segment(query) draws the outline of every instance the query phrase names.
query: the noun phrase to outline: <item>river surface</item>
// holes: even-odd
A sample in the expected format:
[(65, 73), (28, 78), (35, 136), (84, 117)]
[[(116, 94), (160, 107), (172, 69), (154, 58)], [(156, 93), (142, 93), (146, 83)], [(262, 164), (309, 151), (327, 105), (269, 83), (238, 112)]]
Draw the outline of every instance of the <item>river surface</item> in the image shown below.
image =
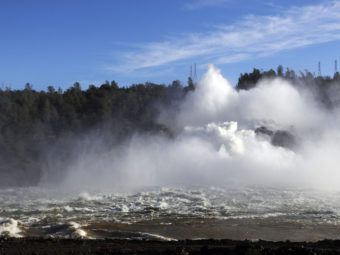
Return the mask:
[(146, 189), (142, 191), (131, 193), (116, 193), (92, 191), (69, 192), (48, 188), (13, 188), (0, 190), (0, 235), (19, 237), (32, 236), (78, 238), (112, 238), (169, 240), (190, 238), (194, 239), (211, 238), (285, 240), (289, 239), (295, 241), (306, 240), (313, 241), (328, 238), (333, 239), (340, 238), (340, 192), (329, 192), (314, 190), (286, 189), (255, 187), (238, 188), (224, 187), (201, 187), (179, 188), (167, 187)]

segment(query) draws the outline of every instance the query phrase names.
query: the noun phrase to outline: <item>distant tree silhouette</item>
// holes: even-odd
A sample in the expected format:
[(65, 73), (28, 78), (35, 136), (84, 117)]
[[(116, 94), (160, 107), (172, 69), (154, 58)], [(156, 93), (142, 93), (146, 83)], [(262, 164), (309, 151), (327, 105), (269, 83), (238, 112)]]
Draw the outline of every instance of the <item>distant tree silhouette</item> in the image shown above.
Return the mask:
[[(189, 76), (186, 86), (183, 86), (179, 80), (174, 80), (169, 86), (148, 82), (120, 88), (115, 81), (106, 81), (99, 86), (89, 85), (86, 90), (82, 90), (80, 83), (76, 82), (69, 88), (64, 91), (60, 88), (56, 89), (52, 86), (48, 86), (46, 91), (35, 91), (30, 83), (25, 84), (23, 90), (13, 90), (9, 88), (0, 88), (0, 185), (2, 176), (8, 174), (8, 170), (23, 176), (21, 184), (28, 184), (39, 181), (43, 165), (43, 160), (46, 147), (52, 148), (58, 144), (63, 144), (64, 152), (59, 152), (61, 158), (69, 155), (68, 147), (64, 145), (70, 143), (69, 137), (76, 137), (86, 134), (95, 130), (98, 135), (105, 134), (107, 143), (116, 143), (124, 140), (136, 132), (143, 133), (155, 133), (166, 134), (171, 137), (172, 133), (170, 128), (158, 123), (161, 109), (168, 109), (175, 113), (186, 96), (194, 91), (196, 85)], [(336, 93), (340, 94), (340, 73), (335, 73), (333, 77), (316, 76), (307, 70), (298, 74), (288, 68), (284, 71), (283, 66), (278, 66), (276, 71), (272, 69), (264, 71), (254, 68), (251, 73), (240, 74), (235, 90), (249, 90), (255, 88), (261, 79), (271, 79), (278, 78), (287, 80), (299, 89), (303, 87), (312, 90), (321, 104), (326, 108), (331, 109), (340, 103), (340, 95), (335, 97)]]

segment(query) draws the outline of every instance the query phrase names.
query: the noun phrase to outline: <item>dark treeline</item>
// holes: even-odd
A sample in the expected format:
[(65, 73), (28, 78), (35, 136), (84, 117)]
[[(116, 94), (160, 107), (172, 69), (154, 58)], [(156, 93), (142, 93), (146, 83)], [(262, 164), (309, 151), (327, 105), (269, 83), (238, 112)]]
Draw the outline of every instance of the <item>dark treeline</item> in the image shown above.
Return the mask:
[(276, 72), (273, 68), (267, 71), (264, 71), (254, 68), (252, 72), (248, 73), (240, 74), (236, 88), (239, 90), (248, 90), (254, 88), (261, 79), (270, 79), (279, 77), (280, 78), (287, 80), (291, 82), (295, 85), (301, 84), (310, 86), (316, 85), (321, 87), (319, 88), (326, 88), (329, 86), (334, 84), (334, 82), (340, 82), (340, 77), (339, 72), (335, 73), (333, 77), (327, 76), (317, 76), (307, 70), (303, 72), (296, 73), (295, 71), (288, 68), (285, 70), (281, 65), (277, 67)]
[(248, 90), (253, 88), (257, 86), (259, 81), (265, 79), (281, 78), (288, 81), (292, 84), (299, 88), (305, 88), (313, 92), (316, 97), (322, 104), (324, 106), (328, 108), (332, 108), (335, 104), (339, 104), (340, 86), (340, 76), (339, 72), (335, 73), (333, 77), (327, 76), (317, 76), (307, 70), (303, 72), (296, 73), (295, 71), (288, 68), (285, 71), (282, 65), (278, 66), (276, 71), (272, 69), (264, 71), (254, 68), (251, 73), (247, 73), (241, 74), (238, 80), (236, 87), (237, 90)]
[(26, 84), (23, 90), (0, 89), (0, 184), (5, 184), (9, 182), (29, 183), (38, 181), (47, 153), (57, 146), (64, 149), (58, 151), (55, 156), (67, 158), (68, 151), (72, 146), (72, 142), (85, 137), (90, 133), (94, 133), (105, 136), (106, 143), (118, 143), (129, 135), (138, 132), (146, 133), (163, 132), (169, 133), (164, 125), (158, 124), (157, 120), (161, 109), (168, 108), (174, 108), (193, 87), (192, 81), (190, 79), (187, 86), (182, 86), (178, 80), (167, 86), (150, 83), (139, 84), (128, 87), (119, 87), (115, 81), (105, 83), (98, 87), (91, 85), (86, 90), (82, 90), (80, 84), (76, 82), (73, 86), (64, 91), (56, 90), (51, 86), (45, 91), (35, 91), (30, 84)]
[[(90, 133), (94, 133), (99, 136), (105, 136), (105, 141), (111, 146), (118, 143), (136, 132), (147, 134), (152, 133), (164, 133), (171, 136), (170, 130), (166, 126), (159, 123), (159, 116), (163, 109), (171, 109), (175, 111), (187, 94), (194, 90), (194, 84), (189, 77), (188, 84), (182, 85), (178, 80), (169, 85), (149, 83), (133, 85), (126, 87), (119, 87), (115, 81), (109, 82), (108, 81), (97, 87), (91, 84), (85, 91), (78, 82), (65, 91), (57, 90), (51, 86), (45, 91), (35, 91), (30, 84), (26, 84), (24, 90), (0, 89), (0, 185), (11, 184), (25, 185), (37, 183), (46, 164), (46, 159), (54, 148), (59, 146), (58, 155), (59, 159), (67, 159), (74, 138), (81, 139)], [(291, 70), (284, 70), (280, 65), (276, 70), (262, 71), (255, 69), (250, 73), (241, 74), (236, 89), (241, 90), (247, 90), (255, 87), (258, 81), (262, 79), (280, 77), (290, 81), (294, 84), (306, 84), (318, 92), (321, 101), (328, 107), (332, 107), (333, 101), (328, 96), (328, 92), (333, 84), (339, 84), (340, 78), (338, 73), (331, 77), (317, 77), (308, 71), (297, 74)]]

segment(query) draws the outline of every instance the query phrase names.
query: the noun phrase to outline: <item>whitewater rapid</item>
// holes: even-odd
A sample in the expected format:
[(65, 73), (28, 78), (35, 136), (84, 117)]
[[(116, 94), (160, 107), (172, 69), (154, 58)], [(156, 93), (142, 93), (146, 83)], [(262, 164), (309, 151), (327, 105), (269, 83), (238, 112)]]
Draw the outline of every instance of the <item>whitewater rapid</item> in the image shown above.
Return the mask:
[[(18, 237), (32, 236), (78, 238), (138, 238), (153, 239), (182, 237), (183, 233), (173, 233), (170, 237), (163, 235), (162, 230), (148, 229), (148, 225), (157, 222), (157, 226), (170, 227), (176, 228), (180, 222), (185, 221), (189, 228), (198, 222), (211, 221), (233, 222), (235, 224), (250, 221), (264, 224), (275, 229), (276, 224), (290, 225), (299, 224), (303, 226), (339, 228), (340, 220), (340, 193), (334, 192), (324, 192), (317, 190), (309, 190), (249, 187), (198, 187), (182, 188), (166, 187), (156, 188), (130, 194), (91, 192), (83, 192), (79, 194), (69, 194), (54, 190), (38, 188), (24, 188), (0, 190), (0, 235)], [(195, 238), (207, 238), (214, 237), (214, 229), (208, 230)], [(137, 227), (134, 231), (116, 231), (117, 225), (120, 229)], [(144, 229), (139, 225), (144, 224)]]
[[(84, 143), (77, 144), (71, 157), (61, 169), (60, 164), (49, 163), (39, 186), (23, 188), (0, 189), (0, 235), (18, 237), (33, 236), (79, 238), (111, 238), (146, 239), (225, 238), (283, 240), (287, 239), (302, 240), (316, 240), (324, 238), (340, 238), (340, 174), (339, 167), (340, 135), (339, 129), (340, 113), (336, 105), (333, 109), (325, 109), (311, 92), (281, 79), (261, 80), (254, 89), (247, 91), (236, 91), (215, 67), (210, 67), (202, 79), (197, 83), (194, 91), (188, 93), (173, 118), (160, 118), (160, 124), (165, 125), (173, 132), (172, 136), (136, 134), (116, 148), (106, 148), (98, 137), (88, 137)], [(163, 111), (164, 116), (171, 116), (172, 112)]]

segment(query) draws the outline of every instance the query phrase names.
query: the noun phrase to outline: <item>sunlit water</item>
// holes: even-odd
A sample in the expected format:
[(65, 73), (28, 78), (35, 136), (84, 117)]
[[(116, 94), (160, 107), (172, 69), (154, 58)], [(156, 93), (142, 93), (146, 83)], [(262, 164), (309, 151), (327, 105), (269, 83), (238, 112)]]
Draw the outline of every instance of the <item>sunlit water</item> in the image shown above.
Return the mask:
[(336, 238), (340, 237), (340, 192), (325, 192), (314, 190), (283, 189), (250, 187), (244, 188), (199, 187), (183, 188), (163, 188), (150, 189), (139, 192), (129, 194), (90, 192), (64, 192), (55, 189), (35, 188), (22, 188), (4, 189), (0, 191), (0, 235), (14, 236), (18, 237), (33, 236), (79, 238), (136, 238), (159, 239), (206, 238), (230, 238), (241, 239), (248, 238), (252, 239), (261, 238), (276, 240), (283, 239), (311, 239)]

